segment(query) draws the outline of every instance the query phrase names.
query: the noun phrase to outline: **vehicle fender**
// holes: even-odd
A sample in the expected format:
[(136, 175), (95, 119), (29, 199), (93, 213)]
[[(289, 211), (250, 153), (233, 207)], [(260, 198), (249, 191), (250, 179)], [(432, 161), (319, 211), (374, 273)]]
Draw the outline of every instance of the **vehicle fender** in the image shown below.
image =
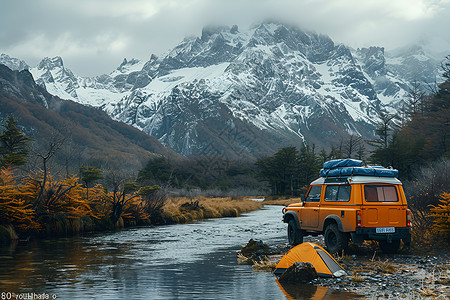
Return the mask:
[(291, 218), (293, 218), (295, 221), (297, 228), (301, 230), (299, 221), (298, 216), (295, 212), (291, 211), (287, 211), (284, 215), (283, 218), (283, 222), (288, 223), (288, 220)]
[(328, 215), (324, 220), (323, 226), (323, 230), (325, 230), (327, 224), (328, 225), (330, 223), (336, 223), (339, 231), (344, 232), (342, 222), (340, 218), (338, 216), (334, 215)]

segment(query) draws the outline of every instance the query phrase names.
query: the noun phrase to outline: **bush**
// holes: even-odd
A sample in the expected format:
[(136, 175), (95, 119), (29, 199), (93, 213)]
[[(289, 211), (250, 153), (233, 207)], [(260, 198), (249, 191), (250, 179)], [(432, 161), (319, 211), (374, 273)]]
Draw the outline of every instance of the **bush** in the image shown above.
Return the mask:
[(434, 218), (433, 223), (434, 221), (434, 226), (433, 228), (438, 231), (445, 232), (450, 232), (450, 193), (442, 193), (441, 196), (440, 204), (436, 206), (432, 206), (431, 211), (432, 211), (432, 215)]
[(432, 208), (441, 206), (441, 196), (446, 193), (450, 193), (450, 160), (446, 159), (431, 163), (427, 166), (421, 168), (414, 176), (416, 179), (412, 181), (405, 181), (404, 184), (405, 193), (408, 201), (408, 205), (412, 212), (413, 223), (412, 230), (413, 240), (416, 242), (431, 242), (440, 238), (434, 222), (435, 218)]

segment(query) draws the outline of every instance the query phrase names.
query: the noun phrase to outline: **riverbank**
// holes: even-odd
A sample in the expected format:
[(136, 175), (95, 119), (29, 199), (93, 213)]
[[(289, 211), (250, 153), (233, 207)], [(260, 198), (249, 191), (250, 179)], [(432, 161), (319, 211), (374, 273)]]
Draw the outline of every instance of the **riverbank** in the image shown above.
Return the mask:
[(213, 198), (203, 197), (182, 197), (170, 198), (162, 208), (161, 221), (165, 224), (179, 224), (191, 222), (195, 220), (228, 217), (237, 217), (244, 213), (250, 212), (255, 210), (260, 209), (264, 206), (262, 202), (251, 200), (252, 197), (229, 197)]
[[(450, 291), (450, 253), (447, 247), (439, 247), (425, 254), (418, 249), (402, 249), (398, 254), (385, 254), (377, 247), (376, 243), (366, 242), (361, 245), (351, 244), (346, 254), (342, 256), (335, 257), (338, 262), (346, 271), (347, 275), (339, 278), (327, 278), (319, 277), (309, 284), (323, 289), (326, 293), (328, 289), (336, 291), (354, 293), (365, 299), (449, 299)], [(286, 244), (270, 245), (270, 255), (260, 263), (253, 265), (254, 270), (272, 272), (278, 262), (290, 249)], [(295, 285), (283, 284), (281, 288), (293, 299), (302, 299), (301, 293)], [(324, 247), (322, 238), (306, 237), (307, 241), (315, 243)], [(238, 254), (238, 262), (243, 260)]]
[(133, 215), (124, 213), (114, 225), (109, 221), (107, 216), (100, 219), (91, 217), (75, 218), (68, 218), (63, 215), (59, 215), (49, 219), (42, 230), (22, 231), (10, 224), (6, 224), (0, 225), (0, 245), (9, 243), (13, 240), (27, 241), (31, 238), (62, 237), (71, 236), (85, 232), (98, 232), (132, 227), (138, 225), (183, 224), (198, 220), (227, 217), (237, 217), (244, 213), (260, 209), (264, 206), (262, 202), (251, 200), (252, 197), (223, 197), (219, 198), (211, 197), (177, 197), (167, 199), (159, 214), (140, 219)]
[(373, 242), (361, 245), (352, 245), (346, 255), (338, 257), (338, 261), (344, 268), (348, 275), (341, 278), (320, 278), (314, 281), (313, 284), (332, 288), (344, 291), (349, 291), (364, 295), (365, 299), (438, 299), (448, 299), (450, 294), (450, 253), (448, 248), (438, 248), (426, 254), (414, 249), (402, 249), (398, 254), (384, 254)]
[(301, 202), (301, 198), (299, 197), (293, 197), (275, 196), (269, 196), (264, 198), (263, 204), (268, 205), (273, 205), (288, 206), (288, 205)]

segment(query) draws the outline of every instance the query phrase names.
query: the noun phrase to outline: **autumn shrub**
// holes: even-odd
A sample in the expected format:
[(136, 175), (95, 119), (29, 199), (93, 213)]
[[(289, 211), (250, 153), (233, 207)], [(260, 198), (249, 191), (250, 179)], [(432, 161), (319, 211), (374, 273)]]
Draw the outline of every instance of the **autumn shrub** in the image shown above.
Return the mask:
[(93, 203), (99, 198), (95, 195), (88, 198), (85, 197), (87, 190), (79, 183), (77, 177), (63, 178), (59, 178), (46, 173), (45, 181), (42, 174), (38, 173), (33, 177), (28, 178), (27, 185), (35, 196), (33, 200), (33, 207), (37, 219), (45, 228), (46, 233), (54, 235), (69, 234), (91, 229), (92, 225), (89, 218), (99, 218), (94, 213), (93, 208)]
[(438, 232), (434, 226), (434, 218), (432, 208), (440, 205), (440, 198), (443, 193), (449, 193), (450, 183), (450, 159), (445, 159), (433, 163), (420, 169), (415, 176), (415, 180), (404, 182), (404, 189), (408, 202), (408, 206), (412, 212), (412, 237), (414, 243), (433, 243), (438, 238)]
[(20, 183), (14, 174), (14, 170), (8, 167), (0, 169), (0, 225), (8, 225), (10, 224), (21, 230), (36, 229), (40, 229), (40, 225), (36, 220), (34, 211), (32, 208), (32, 204), (30, 200), (33, 196), (33, 192), (27, 184)]
[(450, 241), (449, 236), (450, 238), (450, 193), (442, 193), (441, 196), (440, 204), (436, 206), (432, 206), (431, 210), (434, 224), (433, 228), (437, 231), (443, 233), (447, 237), (447, 241)]
[[(109, 194), (101, 184), (97, 184), (89, 189), (89, 203), (91, 210), (91, 216), (95, 219), (93, 220), (98, 220), (107, 219), (112, 209), (112, 205), (110, 193)], [(83, 194), (84, 197), (87, 197), (87, 194)]]
[(140, 188), (138, 192), (142, 206), (144, 210), (152, 221), (154, 223), (161, 223), (162, 219), (163, 208), (168, 199), (167, 194), (165, 190), (161, 189), (161, 187), (157, 185), (149, 186)]
[(87, 188), (82, 185), (77, 177), (64, 178), (51, 175), (49, 168), (44, 172), (37, 172), (19, 179), (12, 168), (1, 168), (0, 173), (0, 215), (1, 239), (7, 239), (12, 237), (10, 228), (16, 228), (23, 232), (39, 231), (46, 235), (69, 235), (94, 229), (99, 230), (118, 228), (128, 225), (133, 225), (171, 223), (184, 223), (200, 219), (220, 217), (235, 217), (245, 212), (251, 211), (262, 207), (261, 203), (241, 197), (211, 198), (200, 197), (194, 198), (179, 198), (168, 200), (167, 193), (158, 186), (139, 187), (135, 181), (119, 181), (109, 192), (105, 186), (98, 184)]
[(150, 215), (147, 213), (146, 204), (144, 200), (140, 198), (133, 198), (125, 204), (122, 216), (125, 225), (132, 226), (140, 225), (150, 223)]

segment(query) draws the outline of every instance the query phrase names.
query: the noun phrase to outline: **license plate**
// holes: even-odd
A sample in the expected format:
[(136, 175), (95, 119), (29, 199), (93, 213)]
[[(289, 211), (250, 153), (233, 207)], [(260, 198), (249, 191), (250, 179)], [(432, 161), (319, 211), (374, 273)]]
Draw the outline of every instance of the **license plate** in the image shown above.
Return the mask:
[(376, 228), (376, 233), (395, 233), (395, 227), (379, 227), (381, 228)]

